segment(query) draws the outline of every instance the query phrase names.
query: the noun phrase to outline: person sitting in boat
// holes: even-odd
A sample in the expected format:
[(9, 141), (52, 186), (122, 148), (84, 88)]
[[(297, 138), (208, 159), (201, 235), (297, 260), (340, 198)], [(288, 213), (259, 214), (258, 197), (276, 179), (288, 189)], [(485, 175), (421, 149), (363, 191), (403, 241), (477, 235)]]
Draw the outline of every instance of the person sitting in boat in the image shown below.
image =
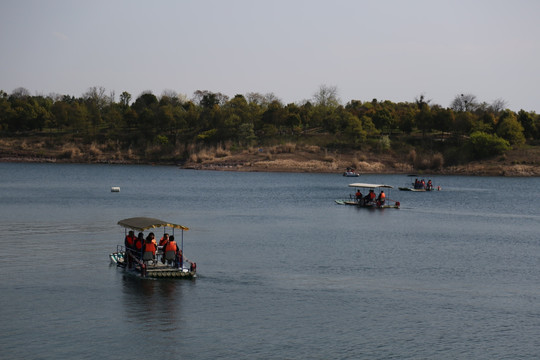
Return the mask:
[(169, 240), (169, 235), (168, 233), (164, 233), (163, 237), (161, 238), (158, 246), (163, 247)]
[(363, 198), (363, 203), (365, 204), (369, 202), (370, 200), (370, 198), (371, 192), (369, 193), (365, 196)]
[(146, 240), (143, 245), (141, 253), (144, 255), (147, 251), (152, 253), (152, 260), (155, 260), (155, 256), (157, 248), (157, 246), (155, 242), (155, 236), (152, 232), (147, 236)]
[(384, 191), (381, 190), (381, 191), (377, 199), (379, 206), (385, 204), (386, 195), (385, 195)]
[(148, 235), (146, 241), (147, 239), (147, 242), (150, 237), (150, 241), (157, 247), (157, 242), (155, 238), (155, 234), (152, 232), (151, 231)]
[(369, 192), (364, 198), (365, 203), (370, 203), (375, 201), (376, 199), (376, 195), (373, 189), (370, 189)]
[(356, 191), (356, 192), (355, 196), (357, 201), (358, 201), (362, 198), (362, 194), (359, 189)]
[[(163, 253), (162, 262), (163, 263), (167, 262), (170, 266), (173, 262), (175, 267), (180, 268), (182, 267), (182, 252), (180, 248), (178, 246), (175, 240), (174, 235), (171, 235), (168, 242), (164, 245), (163, 249)], [(166, 258), (167, 252), (168, 252), (170, 251), (174, 252), (174, 259)]]
[(429, 179), (427, 183), (427, 190), (432, 190), (433, 188), (432, 181)]

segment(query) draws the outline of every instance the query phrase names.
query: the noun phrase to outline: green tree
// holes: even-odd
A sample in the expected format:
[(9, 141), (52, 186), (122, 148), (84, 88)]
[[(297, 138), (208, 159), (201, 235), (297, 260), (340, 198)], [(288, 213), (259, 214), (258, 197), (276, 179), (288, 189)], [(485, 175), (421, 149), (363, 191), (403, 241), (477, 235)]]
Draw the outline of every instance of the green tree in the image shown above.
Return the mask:
[(373, 116), (373, 122), (377, 128), (382, 131), (390, 134), (395, 127), (395, 120), (393, 115), (391, 111), (388, 107), (384, 107), (377, 110)]
[(415, 121), (419, 129), (422, 131), (423, 137), (425, 137), (426, 133), (430, 131), (433, 127), (433, 117), (430, 110), (429, 106), (425, 105), (418, 111), (415, 117)]
[(434, 129), (435, 129), (441, 132), (441, 138), (445, 132), (449, 132), (452, 128), (454, 124), (455, 120), (454, 112), (450, 109), (443, 109), (439, 107), (433, 107), (433, 117)]
[(518, 115), (517, 119), (522, 126), (523, 128), (523, 133), (526, 139), (532, 139), (534, 138), (536, 133), (537, 133), (536, 125), (534, 119), (534, 115), (523, 110), (518, 111)]
[(347, 121), (347, 126), (344, 132), (344, 134), (352, 144), (356, 145), (355, 146), (365, 142), (367, 138), (367, 132), (363, 129), (362, 122), (358, 117), (348, 112)]
[(473, 128), (474, 124), (475, 123), (473, 114), (469, 112), (467, 112), (461, 111), (463, 112), (458, 112), (455, 117), (454, 128), (454, 132), (455, 130), (458, 134), (467, 135), (470, 133)]
[(378, 130), (375, 126), (370, 116), (362, 116), (360, 120), (362, 121), (362, 125), (363, 129), (367, 132), (368, 136), (374, 136), (379, 135), (379, 131)]
[(13, 111), (11, 107), (11, 103), (7, 100), (7, 95), (4, 91), (0, 92), (0, 105), (0, 131), (8, 131), (9, 127), (9, 122), (10, 120), (13, 116)]
[(128, 108), (130, 104), (131, 100), (131, 94), (125, 91), (121, 93), (120, 98), (120, 104), (123, 108), (124, 110)]
[(100, 125), (101, 125), (103, 120), (102, 115), (105, 108), (108, 105), (109, 99), (105, 94), (106, 90), (104, 87), (91, 87), (84, 95), (83, 93), (83, 98), (87, 107), (89, 119), (91, 122), (95, 132)]
[(244, 123), (239, 126), (238, 133), (238, 140), (241, 145), (248, 146), (252, 146), (255, 142), (257, 138), (255, 135), (254, 128), (253, 124), (249, 123)]
[(69, 115), (70, 123), (72, 128), (75, 133), (84, 132), (88, 133), (89, 127), (88, 115), (86, 106), (77, 102), (73, 102), (70, 107), (68, 117)]
[(63, 101), (57, 101), (51, 106), (51, 111), (55, 120), (54, 123), (54, 128), (59, 129), (67, 128), (70, 124), (69, 119), (69, 111), (70, 105)]
[(509, 142), (493, 134), (489, 134), (482, 132), (475, 132), (470, 135), (469, 141), (473, 154), (476, 159), (480, 159), (502, 154), (511, 148)]
[(506, 109), (501, 116), (497, 125), (496, 134), (500, 137), (509, 141), (511, 145), (520, 145), (525, 143), (525, 138), (523, 132), (523, 128), (517, 119), (514, 113)]
[(267, 109), (262, 115), (263, 132), (265, 136), (273, 136), (278, 134), (281, 126), (285, 125), (287, 117), (287, 111), (283, 107), (283, 106), (280, 102), (276, 100), (269, 104)]

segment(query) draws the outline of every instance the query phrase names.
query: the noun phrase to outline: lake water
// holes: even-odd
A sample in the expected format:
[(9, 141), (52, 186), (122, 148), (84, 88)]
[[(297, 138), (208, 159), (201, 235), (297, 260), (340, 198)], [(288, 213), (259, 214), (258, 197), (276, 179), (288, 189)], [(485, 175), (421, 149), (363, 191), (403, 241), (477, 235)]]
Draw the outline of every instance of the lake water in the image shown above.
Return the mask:
[[(0, 168), (0, 222), (2, 226), (0, 261), (0, 358), (5, 359), (126, 359), (130, 358), (197, 359), (525, 359), (540, 357), (540, 179), (449, 176), (432, 178), (442, 191), (419, 193), (396, 191), (413, 179), (400, 175), (363, 175), (359, 178), (347, 178), (334, 174), (243, 173), (181, 170), (175, 167), (1, 163)], [(191, 227), (184, 235), (185, 256), (197, 262), (197, 280), (153, 280), (133, 278), (111, 264), (107, 255), (123, 242), (124, 231), (116, 221), (133, 216), (157, 217)], [(401, 209), (370, 210), (338, 205), (333, 201), (355, 192), (346, 184), (359, 181), (391, 184), (396, 187), (387, 197), (401, 202)], [(120, 193), (111, 193), (111, 186), (120, 186)]]

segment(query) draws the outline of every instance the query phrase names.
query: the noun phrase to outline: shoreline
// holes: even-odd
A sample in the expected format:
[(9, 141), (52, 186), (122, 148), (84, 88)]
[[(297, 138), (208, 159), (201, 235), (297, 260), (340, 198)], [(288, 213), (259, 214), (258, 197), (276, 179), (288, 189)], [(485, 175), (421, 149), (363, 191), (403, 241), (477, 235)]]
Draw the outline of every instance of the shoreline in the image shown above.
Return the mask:
[[(253, 161), (247, 158), (242, 161), (238, 159), (225, 159), (209, 161), (180, 163), (172, 161), (144, 161), (140, 159), (124, 159), (104, 158), (89, 160), (60, 159), (53, 157), (25, 156), (0, 156), (0, 163), (40, 163), (63, 164), (97, 164), (130, 165), (173, 166), (188, 170), (213, 171), (260, 172), (305, 173), (329, 173), (342, 174), (347, 167), (346, 162), (340, 161), (327, 162), (314, 159), (287, 159), (261, 160)], [(363, 161), (358, 163), (356, 170), (360, 175), (365, 174), (398, 175), (411, 174), (438, 176), (450, 176), (454, 175), (467, 176), (529, 177), (540, 177), (540, 167), (534, 165), (520, 164), (472, 163), (433, 170), (427, 169), (423, 170), (415, 169), (410, 165), (399, 163), (387, 164), (375, 161)]]

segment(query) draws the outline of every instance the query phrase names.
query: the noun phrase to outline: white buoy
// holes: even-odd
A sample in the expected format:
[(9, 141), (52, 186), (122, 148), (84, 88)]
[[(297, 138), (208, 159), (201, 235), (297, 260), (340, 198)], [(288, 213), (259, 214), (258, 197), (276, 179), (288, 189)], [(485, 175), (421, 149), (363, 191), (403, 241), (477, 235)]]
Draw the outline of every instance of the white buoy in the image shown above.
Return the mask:
[(120, 192), (120, 187), (111, 187), (111, 192)]

